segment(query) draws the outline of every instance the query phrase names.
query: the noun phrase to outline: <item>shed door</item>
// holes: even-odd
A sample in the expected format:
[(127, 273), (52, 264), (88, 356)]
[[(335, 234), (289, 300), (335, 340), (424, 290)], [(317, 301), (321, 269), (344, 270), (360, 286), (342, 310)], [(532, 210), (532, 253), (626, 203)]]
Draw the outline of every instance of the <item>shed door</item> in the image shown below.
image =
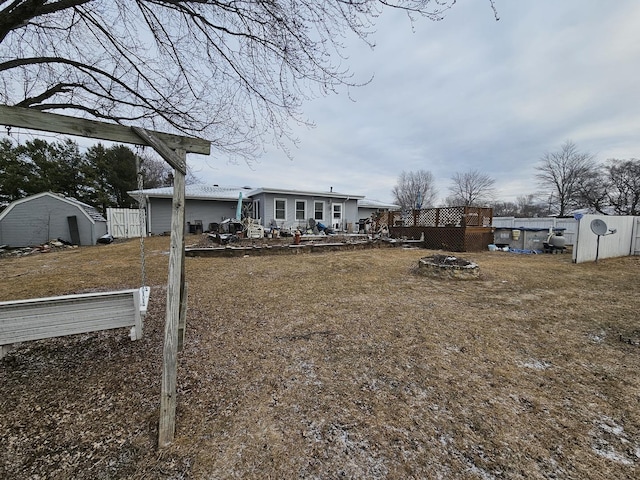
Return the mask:
[(71, 241), (74, 245), (81, 245), (78, 225), (77, 216), (69, 216), (67, 217), (70, 235)]
[(125, 212), (124, 210), (113, 209), (110, 213), (110, 233), (113, 237), (118, 238), (128, 238), (128, 224)]

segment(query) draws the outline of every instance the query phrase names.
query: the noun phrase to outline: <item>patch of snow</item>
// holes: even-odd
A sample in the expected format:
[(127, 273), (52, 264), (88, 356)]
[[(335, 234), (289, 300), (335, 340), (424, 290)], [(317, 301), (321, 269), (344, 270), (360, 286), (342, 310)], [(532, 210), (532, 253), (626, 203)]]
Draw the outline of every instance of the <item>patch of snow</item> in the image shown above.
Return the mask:
[(588, 336), (589, 340), (590, 340), (595, 343), (603, 343), (606, 337), (606, 332), (605, 332), (601, 330), (600, 332), (596, 333), (590, 333)]
[(543, 361), (535, 360), (531, 360), (527, 362), (518, 362), (519, 367), (529, 368), (537, 370), (546, 370), (546, 369), (551, 367), (551, 364), (547, 362)]
[[(624, 430), (624, 427), (618, 424), (611, 418), (604, 416), (596, 424), (597, 429), (595, 429), (591, 432), (594, 437), (594, 442), (592, 448), (597, 455), (625, 465), (630, 465), (634, 463), (634, 460), (623, 453), (619, 453), (611, 442), (619, 441), (621, 445), (628, 445), (630, 442)], [(640, 446), (636, 446), (633, 454), (640, 459)], [(630, 455), (632, 450), (627, 447), (623, 447)]]
[(602, 443), (598, 442), (592, 446), (595, 453), (600, 456), (616, 462), (620, 463), (624, 465), (630, 465), (634, 463), (624, 456), (616, 452), (611, 445), (606, 442)]
[(480, 477), (481, 479), (486, 480), (494, 480), (497, 478), (485, 470), (476, 466), (477, 465), (470, 465), (469, 470), (474, 474)]
[(604, 423), (600, 425), (601, 429), (616, 436), (624, 435), (623, 434), (624, 430), (622, 426), (616, 425), (617, 424), (609, 425)]

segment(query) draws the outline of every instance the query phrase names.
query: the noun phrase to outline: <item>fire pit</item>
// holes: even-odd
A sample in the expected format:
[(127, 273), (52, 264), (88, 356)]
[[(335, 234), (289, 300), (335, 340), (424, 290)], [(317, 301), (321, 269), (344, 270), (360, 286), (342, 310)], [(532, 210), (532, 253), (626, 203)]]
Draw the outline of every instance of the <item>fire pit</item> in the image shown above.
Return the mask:
[(427, 276), (442, 278), (469, 279), (477, 279), (479, 276), (479, 266), (473, 262), (453, 256), (445, 255), (435, 255), (421, 258), (418, 263), (418, 273)]

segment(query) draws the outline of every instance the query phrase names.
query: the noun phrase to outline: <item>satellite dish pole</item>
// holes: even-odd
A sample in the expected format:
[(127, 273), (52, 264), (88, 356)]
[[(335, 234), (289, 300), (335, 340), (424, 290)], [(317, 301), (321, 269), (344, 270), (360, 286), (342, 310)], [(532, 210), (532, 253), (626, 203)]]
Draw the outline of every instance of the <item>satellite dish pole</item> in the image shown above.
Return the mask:
[(603, 220), (599, 219), (595, 219), (590, 222), (590, 227), (593, 233), (597, 235), (597, 243), (596, 252), (595, 263), (597, 263), (599, 254), (599, 244), (601, 236), (605, 236), (610, 234), (614, 234), (618, 231), (615, 229), (608, 229), (607, 224)]

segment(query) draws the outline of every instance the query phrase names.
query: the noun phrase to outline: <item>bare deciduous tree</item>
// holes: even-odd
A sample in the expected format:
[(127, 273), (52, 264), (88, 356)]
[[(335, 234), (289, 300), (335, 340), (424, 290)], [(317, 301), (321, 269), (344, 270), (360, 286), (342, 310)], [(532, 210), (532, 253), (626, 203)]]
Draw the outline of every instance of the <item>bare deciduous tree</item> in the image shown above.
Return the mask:
[(586, 186), (597, 167), (594, 160), (593, 155), (579, 151), (573, 141), (566, 141), (558, 152), (548, 152), (544, 154), (538, 167), (538, 172), (536, 176), (541, 186), (551, 191), (553, 200), (553, 206), (559, 216), (565, 215), (570, 209), (581, 206), (580, 197), (580, 185)]
[(418, 209), (426, 207), (432, 207), (435, 203), (437, 195), (434, 178), (431, 172), (424, 170), (419, 170), (414, 172), (402, 172), (399, 177), (396, 185), (392, 190), (394, 201), (404, 209)]
[(376, 18), (384, 9), (401, 9), (412, 18), (422, 17), (439, 21), (456, 0), (260, 0), (241, 2), (213, 0), (12, 0), (0, 2), (0, 103), (49, 111), (61, 110), (125, 124), (134, 124), (206, 137), (221, 152), (249, 157), (255, 154), (269, 132), (277, 144), (286, 150), (288, 140), (294, 141), (287, 123), (291, 120), (307, 123), (301, 114), (302, 102), (315, 94), (328, 94), (343, 86), (359, 84), (342, 62), (345, 39), (352, 34), (370, 44)]
[(612, 206), (616, 214), (623, 215), (640, 215), (640, 160), (636, 159), (624, 160), (611, 159), (605, 169), (607, 172), (607, 196), (610, 206)]
[(493, 209), (493, 213), (494, 217), (508, 216), (530, 218), (543, 216), (546, 214), (547, 208), (544, 204), (537, 199), (536, 195), (532, 194), (528, 194), (518, 196), (515, 202), (507, 202), (499, 201), (491, 202), (490, 205)]
[(487, 204), (491, 200), (495, 192), (494, 184), (495, 180), (488, 175), (475, 170), (473, 170), (463, 173), (456, 172), (451, 179), (451, 183), (449, 190), (451, 194), (447, 199), (448, 205), (466, 206)]

